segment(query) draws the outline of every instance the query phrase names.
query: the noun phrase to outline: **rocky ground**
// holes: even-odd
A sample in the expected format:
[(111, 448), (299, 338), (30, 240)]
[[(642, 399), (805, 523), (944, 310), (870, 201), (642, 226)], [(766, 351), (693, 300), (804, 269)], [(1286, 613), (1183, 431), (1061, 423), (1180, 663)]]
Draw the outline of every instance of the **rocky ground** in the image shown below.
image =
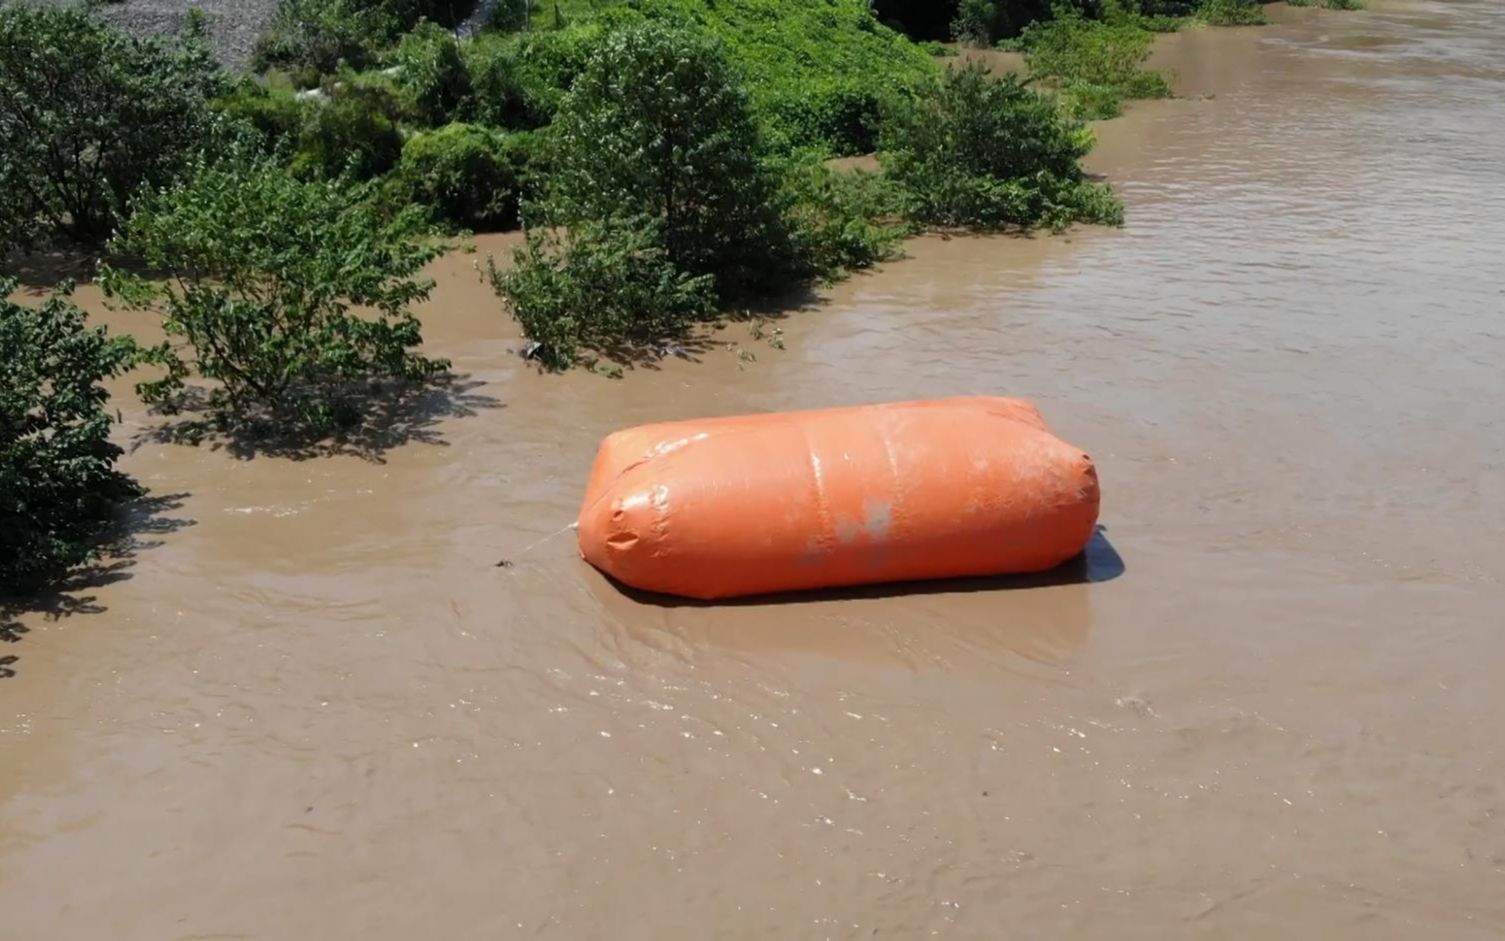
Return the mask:
[[(184, 28), (188, 9), (198, 7), (205, 16), (210, 44), (221, 61), (228, 67), (242, 67), (250, 58), (256, 40), (275, 14), (278, 0), (124, 0), (120, 2), (100, 4), (96, 11), (98, 16), (134, 34), (174, 33)], [(62, 5), (73, 0), (44, 0)]]

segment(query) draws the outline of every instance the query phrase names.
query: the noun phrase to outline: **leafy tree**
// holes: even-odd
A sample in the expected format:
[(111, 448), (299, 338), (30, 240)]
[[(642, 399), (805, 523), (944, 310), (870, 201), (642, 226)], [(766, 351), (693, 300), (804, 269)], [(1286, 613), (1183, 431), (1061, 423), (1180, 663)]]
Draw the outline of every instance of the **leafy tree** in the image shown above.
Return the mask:
[(1061, 227), (1077, 221), (1120, 223), (1123, 211), (1108, 191), (1085, 180), (1079, 162), (1092, 146), (1091, 132), (1080, 124), (1063, 120), (1053, 102), (1036, 94), (1013, 74), (993, 79), (976, 63), (950, 71), (928, 96), (897, 109), (885, 130), (885, 148), (880, 157), (889, 176), (909, 193), (910, 211), (917, 221), (929, 225), (999, 229), (1043, 225)]
[(790, 271), (790, 237), (777, 201), (779, 181), (766, 159), (766, 149), (745, 91), (731, 70), (718, 43), (704, 35), (650, 22), (621, 28), (606, 35), (565, 99), (552, 129), (554, 143), (547, 206), (549, 219), (568, 225), (594, 220), (647, 218), (657, 223), (668, 262), (693, 275), (712, 275), (723, 298), (776, 285)]
[(91, 557), (95, 538), (109, 522), (117, 503), (140, 493), (136, 485), (114, 467), (122, 450), (109, 440), (111, 421), (104, 381), (124, 372), (135, 359), (135, 346), (127, 339), (109, 337), (102, 327), (88, 328), (84, 313), (66, 298), (66, 289), (39, 307), (27, 307), (7, 300), (17, 285), (0, 279), (0, 383), (0, 594), (31, 591)]
[(163, 284), (147, 283), (109, 270), (104, 283), (133, 305), (159, 308), (168, 340), (150, 355), (166, 374), (137, 388), (146, 401), (173, 407), (192, 373), (215, 382), (209, 405), (220, 418), (272, 418), (284, 429), (318, 433), (359, 421), (363, 390), (378, 380), (420, 380), (444, 369), (448, 364), (420, 356), (421, 326), (410, 306), (427, 298), (434, 285), (415, 276), (441, 249), (418, 240), (418, 210), (411, 209), (384, 223), (370, 203), (370, 188), (343, 180), (304, 182), (291, 178), (273, 162), (241, 152), (218, 164), (199, 159), (186, 182), (142, 199), (112, 250), (139, 258), (150, 268), (170, 276)]
[(203, 141), (209, 122), (207, 102), (221, 87), (220, 75), (195, 35), (178, 44), (132, 38), (96, 20), (79, 8), (36, 7), (23, 3), (0, 4), (0, 251), (52, 239), (96, 246), (110, 236), (133, 193), (143, 184), (157, 185), (171, 180), (191, 150)]

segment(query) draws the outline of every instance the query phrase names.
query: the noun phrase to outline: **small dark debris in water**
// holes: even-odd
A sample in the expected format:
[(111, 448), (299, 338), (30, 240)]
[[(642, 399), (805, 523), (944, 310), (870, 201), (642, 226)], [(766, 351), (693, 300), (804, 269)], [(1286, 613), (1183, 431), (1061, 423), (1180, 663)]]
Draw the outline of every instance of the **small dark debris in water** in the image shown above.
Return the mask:
[(986, 797), (989, 796), (989, 792), (985, 790), (982, 792), (982, 796)]
[(495, 567), (502, 568), (512, 568), (514, 564), (511, 560), (504, 559), (495, 563)]
[(311, 805), (305, 808), (305, 813), (308, 813), (313, 811), (314, 807)]
[(543, 345), (540, 341), (532, 341), (523, 350), (521, 354), (523, 359), (530, 360), (537, 358), (540, 351)]

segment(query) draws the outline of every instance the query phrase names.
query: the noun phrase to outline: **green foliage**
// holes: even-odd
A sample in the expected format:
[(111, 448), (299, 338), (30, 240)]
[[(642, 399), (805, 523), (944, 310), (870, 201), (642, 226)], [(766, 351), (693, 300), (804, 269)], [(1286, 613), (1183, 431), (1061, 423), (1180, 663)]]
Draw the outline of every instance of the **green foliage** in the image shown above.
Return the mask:
[(898, 109), (885, 130), (884, 169), (909, 194), (910, 212), (916, 220), (927, 225), (975, 227), (985, 229), (1024, 228), (1042, 225), (1058, 228), (1077, 222), (1122, 223), (1122, 208), (1108, 190), (1084, 180), (1078, 161), (1091, 149), (1091, 133), (1078, 123), (1064, 120), (1052, 102), (1035, 94), (1014, 75), (992, 79), (979, 64), (951, 71), (929, 96)]
[(192, 373), (216, 383), (208, 403), (219, 418), (271, 418), (283, 430), (318, 433), (358, 421), (361, 386), (380, 379), (419, 380), (447, 367), (445, 363), (425, 359), (413, 350), (421, 343), (420, 324), (409, 307), (427, 298), (434, 284), (414, 277), (440, 251), (417, 240), (416, 213), (410, 210), (384, 223), (370, 206), (368, 189), (343, 180), (299, 182), (268, 160), (239, 152), (220, 164), (199, 160), (183, 185), (155, 192), (139, 201), (126, 228), (110, 247), (170, 276), (163, 284), (147, 283), (108, 270), (105, 286), (134, 305), (159, 309), (168, 340), (150, 356), (166, 375), (137, 387), (144, 400), (173, 408)]
[(412, 103), (414, 112), (419, 121), (429, 126), (438, 126), (451, 120), (471, 101), (473, 89), (470, 72), (462, 56), (459, 43), (452, 34), (435, 24), (426, 22), (403, 38), (392, 57), (393, 64), (400, 69), (395, 78), (397, 85), (405, 91)]
[(525, 138), (529, 132), (507, 135), (474, 125), (456, 123), (410, 138), (404, 147), (398, 174), (405, 200), (428, 209), (435, 221), (476, 230), (493, 230), (509, 227), (517, 223), (519, 200), (530, 144), (513, 142), (513, 138)]
[(450, 28), (464, 18), (474, 5), (472, 0), (280, 0), (276, 17), (270, 29), (258, 40), (252, 63), (259, 70), (278, 68), (288, 71), (300, 87), (316, 86), (322, 76), (336, 74), (343, 67), (362, 69), (377, 63), (381, 53), (425, 19)]
[(250, 128), (263, 149), (274, 150), (296, 139), (302, 128), (307, 108), (288, 87), (263, 84), (250, 77), (242, 77), (228, 93), (212, 102), (214, 109), (232, 121)]
[(1131, 16), (1115, 17), (1112, 22), (1090, 20), (1070, 11), (1051, 20), (1035, 23), (1024, 30), (1023, 41), (1027, 65), (1033, 77), (1052, 81), (1064, 92), (1078, 117), (1103, 118), (1114, 116), (1121, 110), (1120, 99), (1170, 97), (1171, 91), (1168, 79), (1160, 72), (1143, 70), (1142, 65), (1149, 55), (1154, 37)]
[(581, 70), (603, 31), (599, 25), (591, 23), (558, 31), (533, 32), (510, 36), (483, 35), (462, 48), (473, 86), (473, 97), (466, 113), (468, 120), (497, 127), (534, 130), (551, 122), (565, 94)]
[(379, 6), (327, 0), (280, 0), (276, 18), (267, 32), (258, 39), (253, 56), (253, 66), (259, 71), (275, 68), (287, 71), (299, 87), (317, 86), (321, 76), (336, 73), (344, 64), (354, 68), (368, 67), (376, 62), (378, 49), (395, 36), (397, 28), (392, 18)]
[(109, 236), (133, 192), (143, 184), (159, 184), (172, 178), (188, 152), (203, 140), (209, 125), (208, 99), (219, 92), (220, 76), (196, 36), (177, 44), (131, 38), (98, 21), (79, 8), (56, 8), (0, 3), (0, 252), (52, 239), (94, 246)]
[(664, 237), (652, 220), (623, 219), (604, 223), (584, 223), (564, 235), (531, 231), (526, 244), (515, 252), (513, 268), (504, 271), (489, 263), (492, 284), (533, 344), (529, 354), (549, 369), (565, 369), (579, 362), (584, 351), (621, 361), (656, 357), (664, 344), (683, 337), (694, 323), (710, 318), (716, 308), (713, 278), (686, 274), (676, 266), (663, 247)]
[(864, 269), (897, 256), (903, 238), (913, 231), (904, 218), (904, 192), (885, 175), (862, 171), (838, 171), (820, 160), (806, 159), (794, 162), (784, 173), (785, 200), (794, 246), (794, 254), (811, 274), (830, 281), (852, 270)]
[(91, 557), (95, 539), (109, 522), (117, 503), (140, 493), (135, 484), (114, 467), (122, 450), (109, 440), (111, 421), (104, 381), (125, 372), (135, 360), (135, 345), (125, 338), (109, 338), (102, 327), (88, 328), (83, 311), (57, 294), (40, 307), (25, 307), (7, 300), (17, 285), (0, 279), (0, 383), (0, 594), (32, 591)]
[(926, 52), (878, 22), (866, 0), (637, 0), (629, 0), (628, 7), (646, 17), (705, 29), (720, 40), (731, 63), (750, 85), (755, 109), (768, 120), (775, 141), (791, 148), (820, 144), (841, 155), (869, 152), (875, 143), (882, 103), (935, 74), (936, 64)]
[(301, 179), (334, 178), (347, 173), (363, 180), (379, 176), (396, 166), (403, 150), (403, 138), (396, 122), (402, 105), (388, 88), (347, 85), (338, 89), (330, 88), (322, 98), (309, 101), (304, 110), (290, 165), (291, 174)]
[(495, 0), (490, 13), (488, 28), (498, 32), (514, 32), (524, 30), (528, 26), (531, 0)]
[(959, 0), (955, 17), (952, 22), (952, 34), (958, 42), (985, 47), (990, 45), (999, 37), (996, 33), (997, 3), (993, 0)]
[(1261, 5), (1257, 0), (1203, 0), (1196, 12), (1197, 19), (1214, 26), (1262, 25), (1268, 22)]
[(646, 218), (657, 222), (667, 259), (681, 270), (696, 275), (713, 275), (722, 298), (763, 290), (787, 276), (791, 266), (789, 233), (777, 206), (778, 183), (747, 96), (730, 67), (719, 44), (704, 35), (655, 23), (645, 23), (616, 29), (603, 37), (564, 101), (552, 129), (554, 144), (546, 210), (549, 221), (574, 226), (586, 221)]

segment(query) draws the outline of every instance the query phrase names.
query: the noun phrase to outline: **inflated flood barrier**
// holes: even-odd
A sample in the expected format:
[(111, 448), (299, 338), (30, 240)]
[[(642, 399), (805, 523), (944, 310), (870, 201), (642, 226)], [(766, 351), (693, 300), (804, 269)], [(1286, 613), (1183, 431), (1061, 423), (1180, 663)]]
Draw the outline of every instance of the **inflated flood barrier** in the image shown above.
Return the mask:
[(579, 548), (585, 560), (623, 584), (646, 591), (705, 600), (828, 587), (1049, 570), (1082, 553), (1094, 533), (1099, 507), (1099, 483), (1090, 457), (1052, 434), (1036, 407), (1024, 399), (967, 397), (650, 424), (614, 432), (600, 444), (578, 522)]

